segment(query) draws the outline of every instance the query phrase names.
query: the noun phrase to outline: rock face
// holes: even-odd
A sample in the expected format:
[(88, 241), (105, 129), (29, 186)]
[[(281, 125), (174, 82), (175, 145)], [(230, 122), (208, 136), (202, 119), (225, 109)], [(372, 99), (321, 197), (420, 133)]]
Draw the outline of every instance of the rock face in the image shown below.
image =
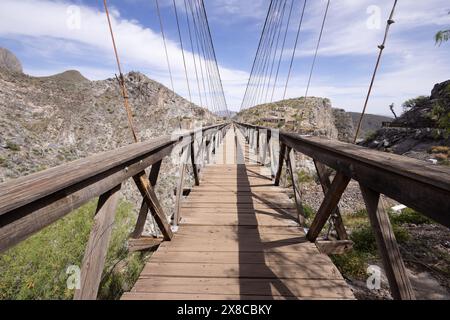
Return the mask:
[(383, 128), (377, 131), (360, 144), (362, 145), (380, 150), (410, 156), (418, 159), (425, 160), (434, 159), (433, 148), (440, 147), (437, 155), (439, 162), (448, 163), (449, 154), (442, 147), (450, 147), (450, 140), (449, 136), (450, 130), (450, 80), (445, 82), (435, 85), (430, 96), (417, 98), (410, 104), (412, 107), (404, 112), (401, 116), (394, 120), (389, 128)]
[(21, 73), (23, 72), (22, 65), (20, 62), (13, 53), (8, 50), (4, 48), (0, 48), (0, 71), (1, 69), (14, 73)]
[[(279, 128), (288, 131), (294, 131), (303, 134), (307, 134), (319, 136), (325, 136), (333, 139), (337, 139), (339, 135), (338, 130), (335, 125), (335, 121), (330, 100), (324, 98), (310, 97), (306, 99), (301, 98), (285, 100), (269, 104), (260, 105), (252, 108), (247, 109), (237, 114), (236, 119), (241, 122)], [(351, 120), (348, 124), (351, 125)]]
[[(26, 175), (94, 154), (123, 146), (133, 142), (117, 80), (90, 81), (76, 71), (68, 71), (51, 77), (33, 77), (6, 69), (0, 69), (0, 147), (0, 183), (17, 177)], [(141, 140), (146, 140), (173, 133), (182, 123), (184, 128), (191, 122), (207, 125), (215, 123), (218, 119), (205, 109), (195, 106), (162, 85), (137, 72), (131, 72), (125, 76), (136, 130)], [(157, 188), (162, 204), (168, 208), (173, 208), (173, 191), (178, 170), (168, 159), (163, 164)], [(130, 185), (123, 189), (127, 199), (139, 204), (140, 197), (134, 188)]]
[[(365, 114), (362, 122), (360, 131), (358, 135), (358, 139), (365, 139), (368, 135), (372, 134), (381, 128), (383, 122), (392, 122), (394, 118), (385, 116), (370, 114)], [(353, 123), (354, 130), (356, 131), (361, 114), (356, 112), (348, 112), (348, 114), (351, 118)]]
[(354, 137), (355, 131), (354, 127), (351, 114), (342, 109), (333, 109), (334, 123), (334, 125), (338, 131), (338, 139), (341, 141), (348, 142), (352, 142)]
[(438, 122), (439, 118), (436, 114), (436, 108), (439, 107), (443, 109), (440, 113), (445, 114), (450, 112), (450, 80), (437, 84), (436, 84), (432, 90), (430, 97), (419, 97), (414, 104), (413, 107), (406, 111), (397, 119), (393, 121), (392, 126), (414, 128), (436, 128), (440, 126)]

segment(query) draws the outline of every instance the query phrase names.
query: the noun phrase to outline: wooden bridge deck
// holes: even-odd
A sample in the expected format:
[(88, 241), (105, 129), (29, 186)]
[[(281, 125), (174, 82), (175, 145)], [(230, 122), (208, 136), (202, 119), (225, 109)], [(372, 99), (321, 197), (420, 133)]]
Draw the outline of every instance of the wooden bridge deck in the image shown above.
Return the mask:
[[(171, 242), (163, 242), (146, 265), (133, 289), (121, 299), (317, 299), (355, 299), (343, 278), (328, 256), (320, 253), (315, 245), (307, 241), (303, 229), (299, 228), (293, 203), (283, 188), (274, 186), (268, 174), (262, 166), (249, 163), (252, 157), (242, 135), (238, 130), (236, 140), (233, 130), (229, 130), (215, 158), (216, 164), (207, 165), (203, 170), (201, 186), (194, 188), (182, 206), (182, 218), (179, 230)], [(236, 164), (236, 159), (245, 159), (245, 164)], [(239, 142), (236, 149), (235, 141)]]

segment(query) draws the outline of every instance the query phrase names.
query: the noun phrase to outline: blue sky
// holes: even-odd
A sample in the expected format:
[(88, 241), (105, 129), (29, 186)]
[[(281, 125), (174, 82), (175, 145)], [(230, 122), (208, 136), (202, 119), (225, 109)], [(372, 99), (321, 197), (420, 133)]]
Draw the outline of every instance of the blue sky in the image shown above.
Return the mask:
[[(101, 5), (103, 0), (0, 0), (0, 45), (13, 51), (22, 61), (26, 73), (37, 76), (57, 73), (69, 69), (76, 69), (92, 80), (103, 79), (113, 76), (116, 70), (105, 17)], [(394, 102), (399, 112), (402, 101), (420, 95), (428, 95), (433, 85), (450, 78), (450, 42), (436, 47), (432, 38), (438, 29), (450, 28), (450, 3), (446, 0), (417, 1), (413, 0), (399, 0), (396, 15), (368, 111), (377, 114), (389, 114), (388, 104)], [(386, 20), (392, 6), (393, 0), (332, 0), (328, 19), (309, 95), (331, 98), (333, 106), (352, 111), (361, 111), (378, 50), (377, 46), (382, 40)], [(229, 107), (233, 110), (239, 109), (270, 0), (205, 0), (215, 47)], [(153, 0), (109, 0), (119, 51), (126, 71), (137, 70), (170, 87), (161, 36)], [(326, 0), (309, 0), (303, 29), (288, 92), (289, 97), (303, 96)], [(186, 97), (187, 93), (180, 48), (170, 0), (160, 0), (169, 43), (169, 53), (175, 76), (175, 91)], [(301, 5), (304, 0), (295, 0), (293, 24), (288, 37), (287, 48), (281, 71), (281, 79), (285, 76)], [(71, 28), (76, 7), (80, 9), (79, 28)], [(276, 90), (276, 97), (282, 97), (282, 86)], [(193, 64), (188, 60), (188, 67), (192, 74)], [(194, 94), (194, 102), (199, 100)]]

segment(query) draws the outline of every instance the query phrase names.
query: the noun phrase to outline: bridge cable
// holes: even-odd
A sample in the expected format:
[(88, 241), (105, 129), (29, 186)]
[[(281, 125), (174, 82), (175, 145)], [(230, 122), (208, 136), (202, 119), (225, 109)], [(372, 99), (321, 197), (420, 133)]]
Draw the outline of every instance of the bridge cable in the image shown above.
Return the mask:
[(163, 24), (162, 17), (160, 11), (159, 1), (157, 0), (155, 0), (156, 8), (160, 26), (161, 34), (162, 35), (167, 64), (170, 78), (171, 86), (173, 93), (175, 96), (175, 92), (173, 79), (170, 62), (167, 48), (166, 39)]
[(254, 73), (250, 80), (249, 93), (246, 99), (245, 103), (244, 108), (250, 107), (254, 98), (255, 94), (259, 89), (260, 80), (260, 76), (263, 58), (265, 55), (266, 48), (266, 44), (268, 40), (268, 34), (272, 28), (272, 24), (274, 15), (274, 13), (279, 2), (276, 1), (269, 9), (267, 25), (265, 29), (263, 29), (262, 34), (262, 42), (260, 47), (256, 54), (255, 67)]
[(279, 43), (281, 35), (286, 8), (287, 2), (287, 0), (284, 1), (284, 2), (281, 16), (277, 26), (277, 31), (275, 32), (277, 40), (274, 49), (273, 57), (271, 65), (269, 77), (267, 82), (267, 86), (265, 94), (265, 99), (262, 101), (267, 102), (268, 100), (269, 88), (270, 86), (274, 68), (275, 65), (277, 52), (279, 47)]
[(293, 63), (297, 48), (298, 44), (299, 36), (300, 34), (303, 21), (307, 0), (305, 0), (304, 3), (298, 28), (295, 42), (290, 63), (288, 74), (286, 80), (283, 97), (282, 101), (284, 99), (285, 101), (287, 92), (288, 84), (289, 83), (293, 65)]
[(211, 111), (212, 107), (209, 103), (208, 98), (208, 94), (206, 88), (204, 72), (203, 71), (204, 55), (202, 55), (202, 48), (199, 41), (199, 36), (197, 28), (197, 24), (193, 10), (191, 0), (186, 0), (189, 5), (189, 11), (191, 14), (193, 28), (193, 32), (195, 40), (195, 46), (196, 46), (199, 57), (199, 66), (201, 78), (202, 81), (201, 81), (205, 99), (206, 106)]
[(197, 65), (195, 55), (195, 50), (192, 37), (191, 26), (189, 18), (189, 16), (187, 4), (187, 0), (184, 0), (184, 2), (186, 17), (188, 28), (188, 30), (192, 53), (192, 58), (194, 63), (195, 73), (197, 84), (200, 102), (200, 106), (204, 105), (203, 104), (201, 93), (199, 78), (197, 69)]
[(224, 110), (227, 114), (229, 117), (229, 113), (225, 95), (222, 81), (218, 65), (217, 58), (215, 50), (210, 27), (206, 11), (205, 5), (203, 0), (201, 0), (202, 5), (206, 24), (210, 41), (213, 55), (215, 63), (215, 66), (219, 83), (220, 87), (220, 89), (219, 87), (221, 93), (225, 110)]
[(248, 93), (249, 88), (253, 73), (255, 69), (255, 66), (258, 55), (258, 53), (260, 50), (263, 38), (264, 32), (265, 31), (267, 26), (268, 20), (274, 0), (271, 0), (270, 3), (269, 8), (265, 21), (262, 33), (261, 34), (258, 46), (257, 51), (254, 58), (251, 71), (249, 77), (244, 95), (244, 97), (242, 101), (240, 110), (242, 110), (244, 105), (245, 100)]
[(200, 14), (202, 19), (201, 20), (207, 48), (207, 52), (209, 56), (209, 59), (211, 71), (214, 94), (218, 102), (221, 113), (227, 113), (228, 111), (224, 94), (217, 61), (215, 54), (214, 47), (212, 39), (208, 21), (206, 12), (203, 0), (198, 1)]
[(384, 37), (382, 44), (378, 46), (379, 52), (376, 63), (372, 76), (367, 95), (365, 101), (362, 113), (361, 113), (353, 143), (356, 143), (361, 127), (362, 121), (366, 111), (373, 87), (377, 73), (380, 63), (383, 52), (384, 51), (390, 27), (394, 22), (393, 18), (398, 0), (394, 0), (394, 3), (388, 20), (387, 21)]
[(320, 45), (325, 25), (330, 4), (330, 0), (328, 0), (325, 12), (323, 19), (319, 36), (313, 60), (311, 67), (310, 73), (304, 99), (304, 106), (306, 106), (306, 102), (309, 91), (310, 86), (315, 65), (318, 54), (318, 52)]
[(183, 61), (185, 74), (186, 78), (187, 85), (189, 96), (190, 103), (192, 104), (192, 96), (190, 87), (188, 74), (187, 69), (185, 56), (183, 43), (180, 26), (178, 14), (178, 12), (175, 0), (173, 0), (173, 4), (175, 15), (178, 32), (181, 48), (182, 57)]
[(116, 44), (113, 30), (111, 21), (107, 4), (107, 0), (103, 0), (104, 4), (105, 11), (107, 18), (113, 47), (116, 60), (119, 73), (119, 76), (116, 75), (116, 79), (117, 79), (121, 88), (122, 95), (124, 100), (124, 105), (127, 115), (129, 125), (135, 142), (139, 141), (134, 125), (133, 121), (133, 117), (131, 108), (129, 104), (129, 98), (125, 83), (125, 80), (123, 75), (120, 61)]
[(281, 7), (281, 0), (277, 4), (272, 13), (271, 18), (269, 22), (269, 28), (266, 30), (265, 39), (260, 55), (259, 63), (255, 81), (255, 88), (252, 95), (249, 100), (250, 106), (254, 106), (258, 104), (261, 90), (263, 87), (264, 79), (266, 72), (269, 49), (273, 43), (273, 34), (277, 24), (276, 18), (277, 18), (279, 11)]
[(288, 33), (294, 5), (294, 0), (292, 0), (291, 3), (290, 9), (285, 31), (282, 46), (282, 50), (281, 50), (277, 68), (275, 79), (272, 91), (271, 98), (270, 102), (273, 102), (276, 87), (278, 80), (281, 63), (284, 52)]
[(198, 25), (198, 33), (200, 40), (204, 57), (205, 66), (205, 70), (207, 75), (207, 80), (212, 103), (214, 107), (215, 112), (220, 112), (220, 104), (218, 101), (216, 92), (215, 87), (215, 83), (212, 72), (211, 62), (209, 49), (207, 43), (206, 35), (204, 27), (204, 23), (202, 22), (203, 18), (200, 14), (200, 11), (198, 1), (193, 0), (193, 4), (195, 8), (195, 13), (197, 17)]
[(256, 90), (250, 102), (250, 104), (254, 106), (259, 104), (261, 94), (261, 90), (263, 90), (265, 81), (265, 77), (267, 72), (267, 63), (270, 49), (273, 44), (274, 39), (273, 35), (276, 30), (277, 24), (277, 16), (279, 16), (279, 11), (281, 7), (282, 1), (280, 0), (277, 5), (278, 7), (274, 10), (269, 28), (266, 37), (265, 46), (263, 47), (262, 56), (260, 62), (260, 68), (258, 78), (257, 76)]

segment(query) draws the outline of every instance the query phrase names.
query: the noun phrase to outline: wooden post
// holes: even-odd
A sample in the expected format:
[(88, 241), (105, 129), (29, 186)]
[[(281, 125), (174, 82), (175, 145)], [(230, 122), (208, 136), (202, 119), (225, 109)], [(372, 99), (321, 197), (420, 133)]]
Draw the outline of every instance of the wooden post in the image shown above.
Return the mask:
[(301, 197), (298, 180), (298, 176), (296, 172), (295, 171), (296, 166), (295, 161), (295, 155), (291, 148), (287, 148), (287, 151), (286, 164), (291, 176), (292, 184), (298, 217), (298, 218), (300, 225), (304, 226), (305, 224), (305, 220), (306, 220), (301, 199)]
[[(134, 231), (131, 233), (130, 237), (134, 239), (138, 239), (142, 235), (148, 215), (149, 208), (146, 201), (144, 200), (143, 199), (141, 206)], [(161, 166), (162, 162), (162, 160), (161, 160), (151, 166), (151, 171), (149, 177), (150, 186), (155, 187), (158, 179)]]
[(284, 161), (286, 150), (286, 146), (285, 144), (280, 142), (280, 148), (278, 164), (277, 173), (276, 173), (274, 185), (279, 187), (281, 175), (282, 173), (282, 169)]
[(181, 159), (179, 175), (180, 175), (178, 182), (177, 189), (176, 198), (175, 211), (174, 215), (173, 224), (174, 226), (178, 226), (178, 224), (181, 218), (181, 202), (183, 194), (183, 187), (184, 177), (186, 170), (189, 151), (190, 146), (186, 146), (184, 151), (182, 152)]
[(75, 290), (74, 300), (96, 300), (103, 270), (105, 264), (108, 246), (114, 222), (116, 210), (119, 198), (120, 185), (100, 196), (98, 203), (93, 226), (88, 242), (82, 264), (81, 271), (80, 288)]
[(195, 141), (194, 139), (191, 143), (190, 152), (191, 160), (193, 171), (195, 183), (196, 186), (199, 186), (200, 184), (198, 172), (196, 161), (194, 146)]
[(309, 241), (315, 242), (317, 238), (327, 221), (330, 216), (337, 206), (339, 202), (341, 197), (351, 179), (339, 172), (338, 172), (335, 177), (317, 213), (306, 236)]
[(257, 164), (260, 163), (260, 131), (258, 127), (256, 130), (256, 160)]
[[(324, 195), (325, 195), (330, 187), (331, 183), (329, 176), (326, 172), (326, 166), (321, 163), (315, 160), (314, 161), (319, 180), (321, 184)], [(339, 240), (348, 240), (348, 235), (345, 228), (340, 211), (338, 206), (334, 209), (333, 215), (335, 216), (334, 223)]]
[(388, 279), (391, 293), (394, 299), (411, 300), (416, 299), (402, 259), (388, 215), (385, 209), (380, 203), (380, 194), (360, 184), (361, 191), (365, 202), (372, 228), (374, 232), (377, 244), (382, 260), (385, 272)]
[(150, 209), (154, 218), (163, 235), (165, 240), (171, 240), (173, 236), (170, 226), (167, 221), (167, 218), (151, 185), (146, 177), (145, 171), (144, 171), (133, 177), (136, 184), (143, 197)]
[(267, 153), (267, 149), (268, 133), (267, 129), (264, 129), (263, 132), (264, 134), (262, 135), (263, 139), (263, 147), (262, 145), (263, 151), (262, 149), (261, 164), (263, 166), (265, 166), (266, 162)]

